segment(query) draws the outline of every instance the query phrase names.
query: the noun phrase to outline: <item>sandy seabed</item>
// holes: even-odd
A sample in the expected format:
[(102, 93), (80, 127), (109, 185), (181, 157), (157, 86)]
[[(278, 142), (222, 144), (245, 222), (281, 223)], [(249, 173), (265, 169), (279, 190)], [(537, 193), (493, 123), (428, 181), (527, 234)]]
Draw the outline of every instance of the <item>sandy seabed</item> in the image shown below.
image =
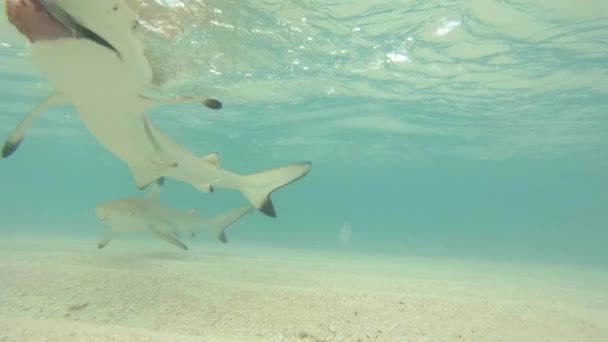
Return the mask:
[(190, 243), (190, 251), (181, 251), (161, 241), (117, 239), (101, 251), (96, 249), (96, 240), (80, 238), (19, 237), (12, 235), (0, 238), (0, 341), (341, 341), (608, 341), (608, 270), (556, 265), (503, 263), (483, 261), (422, 258), (400, 258), (374, 255), (325, 253), (315, 251), (257, 248), (231, 244)]

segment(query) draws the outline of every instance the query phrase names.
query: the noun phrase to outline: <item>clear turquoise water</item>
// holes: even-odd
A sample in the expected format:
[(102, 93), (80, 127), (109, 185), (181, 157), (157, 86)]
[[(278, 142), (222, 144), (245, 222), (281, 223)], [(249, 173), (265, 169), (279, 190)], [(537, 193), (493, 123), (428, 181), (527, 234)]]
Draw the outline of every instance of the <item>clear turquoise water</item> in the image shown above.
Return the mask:
[[(152, 26), (173, 25), (186, 29), (170, 38), (150, 32), (144, 37), (152, 60), (162, 68), (168, 81), (157, 91), (164, 95), (202, 95), (220, 98), (226, 106), (219, 112), (210, 112), (191, 105), (166, 106), (150, 112), (152, 119), (177, 141), (200, 155), (219, 150), (225, 168), (245, 173), (305, 160), (314, 162), (310, 175), (272, 195), (279, 217), (275, 220), (253, 213), (236, 224), (227, 232), (232, 243), (413, 255), (509, 259), (608, 265), (608, 158), (608, 5), (602, 1), (368, 1), (357, 4), (340, 1), (232, 1), (189, 2), (188, 12), (168, 8)], [(92, 208), (101, 201), (138, 194), (126, 166), (94, 141), (69, 107), (53, 109), (36, 122), (16, 155), (0, 161), (0, 216), (4, 233), (39, 232), (91, 236), (91, 249), (104, 228), (96, 220)], [(29, 63), (23, 39), (1, 17), (0, 28), (0, 136), (5, 138), (20, 119), (50, 91), (50, 87)], [(195, 208), (205, 216), (246, 203), (238, 193), (222, 189), (211, 195), (198, 192), (188, 185), (169, 180), (163, 192), (163, 203), (177, 208)], [(346, 223), (353, 228), (349, 243), (339, 241), (339, 228)]]

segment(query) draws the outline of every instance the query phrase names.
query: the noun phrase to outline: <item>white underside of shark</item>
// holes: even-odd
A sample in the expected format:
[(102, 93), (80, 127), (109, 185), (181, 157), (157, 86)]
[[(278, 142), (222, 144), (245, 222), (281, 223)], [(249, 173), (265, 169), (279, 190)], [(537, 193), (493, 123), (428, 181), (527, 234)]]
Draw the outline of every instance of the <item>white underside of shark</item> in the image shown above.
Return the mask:
[(216, 188), (227, 188), (240, 191), (252, 205), (266, 215), (275, 217), (276, 213), (269, 196), (272, 192), (305, 176), (310, 168), (310, 162), (299, 163), (250, 175), (241, 175), (222, 168), (217, 153), (201, 156), (197, 156), (176, 143), (159, 129), (148, 117), (144, 111), (160, 105), (179, 102), (201, 102), (210, 108), (221, 106), (216, 100), (187, 98), (165, 99), (153, 99), (140, 95), (151, 83), (152, 71), (138, 40), (132, 37), (125, 39), (119, 34), (130, 35), (130, 30), (116, 31), (115, 27), (123, 23), (121, 15), (128, 15), (120, 11), (102, 11), (105, 2), (109, 6), (117, 3), (124, 7), (121, 1), (106, 0), (90, 4), (81, 0), (55, 0), (57, 6), (61, 5), (68, 12), (74, 7), (75, 16), (85, 23), (89, 17), (92, 26), (109, 30), (105, 38), (110, 42), (116, 41), (114, 51), (89, 39), (65, 38), (38, 41), (30, 45), (30, 55), (35, 65), (56, 89), (20, 122), (6, 142), (3, 152), (5, 158), (16, 150), (33, 121), (47, 108), (60, 104), (68, 104), (74, 107), (81, 121), (94, 138), (115, 156), (127, 164), (138, 188), (142, 189), (162, 177), (172, 178), (190, 184), (202, 192), (211, 192)]

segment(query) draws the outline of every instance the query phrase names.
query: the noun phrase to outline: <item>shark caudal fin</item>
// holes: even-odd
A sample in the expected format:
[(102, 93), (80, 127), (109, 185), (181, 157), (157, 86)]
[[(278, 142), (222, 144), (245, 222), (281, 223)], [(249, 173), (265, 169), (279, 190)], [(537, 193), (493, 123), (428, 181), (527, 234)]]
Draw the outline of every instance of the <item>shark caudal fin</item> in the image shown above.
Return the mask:
[(303, 162), (269, 170), (249, 175), (243, 176), (244, 180), (243, 185), (240, 189), (241, 193), (245, 196), (254, 207), (267, 216), (272, 217), (276, 217), (276, 212), (270, 197), (271, 193), (282, 187), (294, 182), (303, 177), (309, 172), (311, 162)]
[[(224, 243), (227, 243), (227, 238), (225, 234), (225, 230), (235, 222), (237, 221), (246, 214), (250, 212), (254, 208), (250, 205), (246, 205), (238, 208), (233, 209), (210, 219), (201, 219), (199, 225), (207, 229), (219, 240)], [(194, 237), (195, 233), (194, 228), (191, 232), (191, 236)]]

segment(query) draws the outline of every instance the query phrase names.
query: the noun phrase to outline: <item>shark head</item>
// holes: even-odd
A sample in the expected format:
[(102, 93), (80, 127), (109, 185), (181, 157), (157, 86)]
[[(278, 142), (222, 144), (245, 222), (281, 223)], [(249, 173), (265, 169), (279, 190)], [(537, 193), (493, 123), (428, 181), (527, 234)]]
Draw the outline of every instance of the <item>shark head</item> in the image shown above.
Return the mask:
[(127, 6), (123, 0), (6, 0), (6, 11), (9, 22), (30, 41), (29, 54), (34, 66), (44, 75), (56, 91), (66, 94), (70, 102), (78, 101), (87, 104), (101, 93), (108, 98), (137, 96), (149, 86), (152, 79), (152, 68), (145, 54), (143, 44), (140, 38), (140, 26), (135, 15)]
[(111, 226), (136, 226), (140, 224), (140, 219), (138, 216), (138, 209), (132, 201), (126, 200), (117, 200), (115, 201), (103, 202), (96, 205), (95, 209), (95, 213), (99, 221), (100, 221)]
[(140, 24), (135, 15), (122, 0), (97, 0), (93, 1), (71, 0), (40, 0), (53, 17), (64, 24), (69, 29), (74, 30), (79, 37), (90, 40), (117, 53), (119, 57), (130, 52), (133, 48), (143, 49), (139, 40)]
[(143, 50), (139, 38), (140, 25), (135, 15), (122, 0), (97, 0), (93, 1), (73, 0), (7, 0), (7, 15), (11, 23), (32, 42), (62, 39), (85, 39), (114, 52), (120, 58), (131, 53), (142, 53), (134, 50)]

